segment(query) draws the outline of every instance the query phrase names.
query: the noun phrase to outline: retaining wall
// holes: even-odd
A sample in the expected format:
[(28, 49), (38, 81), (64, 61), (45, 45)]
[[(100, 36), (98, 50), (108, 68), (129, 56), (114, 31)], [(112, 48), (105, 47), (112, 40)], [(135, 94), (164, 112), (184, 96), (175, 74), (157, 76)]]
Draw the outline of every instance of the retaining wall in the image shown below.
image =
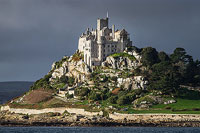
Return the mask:
[(85, 109), (71, 108), (53, 108), (37, 109), (25, 109), (15, 108), (11, 108), (8, 106), (2, 106), (1, 109), (1, 111), (6, 111), (6, 110), (14, 113), (29, 114), (29, 115), (32, 114), (36, 114), (47, 113), (51, 112), (56, 113), (61, 113), (61, 114), (66, 111), (70, 113), (73, 113), (81, 115), (93, 116), (98, 115), (103, 115), (103, 112), (102, 111), (98, 112), (90, 112), (83, 110)]

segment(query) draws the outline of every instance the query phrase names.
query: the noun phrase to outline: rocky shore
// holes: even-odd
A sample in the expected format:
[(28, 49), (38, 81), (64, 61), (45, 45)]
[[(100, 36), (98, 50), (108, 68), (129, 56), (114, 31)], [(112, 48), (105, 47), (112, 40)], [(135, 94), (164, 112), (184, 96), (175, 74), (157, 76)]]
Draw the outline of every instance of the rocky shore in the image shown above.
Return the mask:
[(111, 117), (107, 116), (108, 117), (98, 116), (86, 116), (73, 114), (69, 114), (65, 113), (66, 114), (54, 113), (49, 113), (33, 115), (27, 115), (21, 114), (11, 113), (8, 111), (4, 111), (0, 112), (0, 126), (83, 126), (87, 127), (96, 126), (132, 126), (139, 127), (137, 126), (162, 127), (200, 127), (200, 122), (199, 115), (179, 115), (173, 114), (175, 115), (167, 114), (169, 115), (163, 114), (141, 114), (135, 115), (133, 116), (137, 119), (129, 119), (125, 117), (122, 118), (124, 119), (115, 119), (112, 115)]

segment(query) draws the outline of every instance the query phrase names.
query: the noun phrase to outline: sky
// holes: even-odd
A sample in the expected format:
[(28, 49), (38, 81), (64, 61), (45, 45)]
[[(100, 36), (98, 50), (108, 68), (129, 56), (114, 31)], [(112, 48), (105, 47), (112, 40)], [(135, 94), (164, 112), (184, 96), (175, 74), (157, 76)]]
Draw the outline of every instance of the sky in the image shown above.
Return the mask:
[(96, 22), (97, 18), (105, 18), (108, 10), (109, 14), (109, 26), (115, 24), (117, 29), (125, 28), (130, 33), (130, 37), (134, 45), (140, 48), (149, 46), (154, 47), (159, 51), (164, 51), (170, 54), (177, 47), (181, 47), (185, 48), (188, 54), (192, 55), (195, 59), (199, 59), (200, 53), (200, 1), (198, 0), (0, 0), (0, 81), (35, 81), (47, 74), (51, 67), (52, 63), (59, 60), (66, 55), (72, 55), (76, 50), (78, 46), (78, 37), (88, 28), (96, 28)]

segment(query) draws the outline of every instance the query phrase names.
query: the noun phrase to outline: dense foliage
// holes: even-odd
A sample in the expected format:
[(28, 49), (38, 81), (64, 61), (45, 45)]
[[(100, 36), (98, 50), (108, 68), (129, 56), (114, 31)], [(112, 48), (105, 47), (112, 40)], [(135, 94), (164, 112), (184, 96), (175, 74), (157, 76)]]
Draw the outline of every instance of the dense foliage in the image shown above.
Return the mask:
[(49, 79), (51, 76), (51, 74), (48, 74), (46, 75), (42, 78), (36, 81), (30, 88), (32, 90), (43, 88), (46, 89), (52, 89), (52, 88), (49, 83)]
[(145, 66), (147, 66), (147, 76), (150, 84), (148, 88), (150, 90), (158, 90), (162, 91), (163, 94), (173, 94), (177, 93), (180, 85), (196, 86), (200, 86), (200, 63), (198, 60), (194, 61), (192, 57), (186, 53), (185, 49), (181, 48), (176, 48), (172, 54), (168, 55), (164, 52), (160, 52), (158, 53), (154, 48), (148, 47), (142, 49), (142, 61)]

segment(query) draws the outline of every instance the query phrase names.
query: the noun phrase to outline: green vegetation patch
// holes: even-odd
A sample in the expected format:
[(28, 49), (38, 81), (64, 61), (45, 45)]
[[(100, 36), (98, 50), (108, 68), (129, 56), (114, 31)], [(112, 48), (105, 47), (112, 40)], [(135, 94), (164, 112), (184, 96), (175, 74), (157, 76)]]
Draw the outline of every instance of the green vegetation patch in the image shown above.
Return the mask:
[(49, 79), (51, 76), (50, 72), (49, 74), (46, 75), (42, 78), (36, 81), (30, 88), (32, 90), (43, 88), (46, 89), (52, 89), (52, 88), (49, 83)]
[(129, 53), (120, 52), (122, 53), (117, 53), (110, 55), (115, 58), (124, 57), (128, 57), (130, 60), (135, 61), (137, 59), (132, 55), (127, 54)]
[(62, 66), (62, 64), (66, 61), (68, 61), (69, 57), (67, 56), (65, 57), (64, 57), (59, 61), (55, 62), (55, 67), (56, 69)]
[(78, 52), (76, 53), (72, 56), (72, 60), (75, 61), (79, 61), (84, 59), (84, 56), (82, 52)]

